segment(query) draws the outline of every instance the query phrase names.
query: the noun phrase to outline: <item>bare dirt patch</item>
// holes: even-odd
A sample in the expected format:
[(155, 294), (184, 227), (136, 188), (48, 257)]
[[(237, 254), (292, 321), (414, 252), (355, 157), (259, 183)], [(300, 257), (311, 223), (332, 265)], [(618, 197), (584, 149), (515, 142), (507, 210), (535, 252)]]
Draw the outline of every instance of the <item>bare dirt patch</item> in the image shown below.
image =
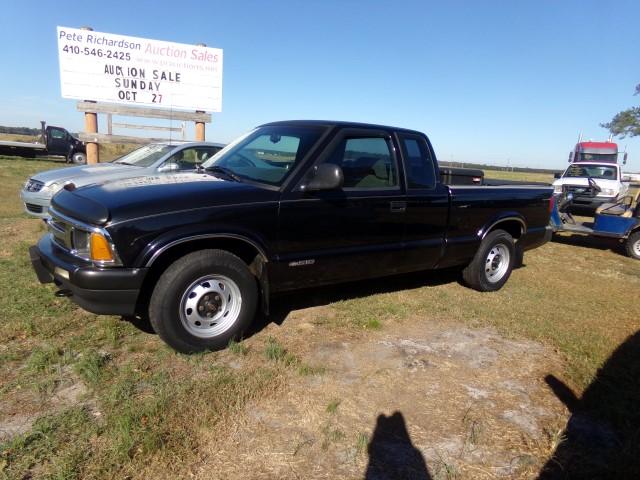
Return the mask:
[[(227, 478), (393, 478), (398, 474), (407, 478), (468, 478), (525, 477), (538, 470), (554, 447), (554, 438), (566, 420), (567, 412), (544, 382), (544, 376), (556, 371), (562, 363), (552, 351), (536, 342), (505, 339), (490, 329), (472, 329), (456, 324), (423, 321), (419, 318), (391, 325), (383, 331), (370, 333), (355, 341), (347, 336), (333, 335), (328, 339), (322, 329), (305, 320), (304, 311), (297, 311), (287, 321), (287, 330), (297, 329), (295, 348), (305, 363), (327, 367), (324, 374), (292, 378), (283, 396), (250, 404), (233, 429), (222, 438), (216, 437), (202, 450), (204, 458), (195, 475), (201, 478), (216, 478), (221, 470)], [(277, 336), (282, 329), (271, 325), (269, 334)]]

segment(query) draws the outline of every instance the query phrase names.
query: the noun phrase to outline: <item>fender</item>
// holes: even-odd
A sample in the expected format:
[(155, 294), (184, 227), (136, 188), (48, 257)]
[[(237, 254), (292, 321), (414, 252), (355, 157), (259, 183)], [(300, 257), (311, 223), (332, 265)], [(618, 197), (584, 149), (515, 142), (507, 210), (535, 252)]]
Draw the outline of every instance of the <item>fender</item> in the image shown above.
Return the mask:
[(508, 212), (503, 212), (498, 216), (493, 218), (489, 221), (481, 228), (478, 230), (477, 235), (480, 240), (484, 239), (487, 234), (497, 225), (503, 222), (508, 221), (518, 221), (521, 225), (521, 235), (526, 234), (527, 230), (527, 225), (525, 220), (523, 216), (517, 212), (507, 211)]
[(196, 232), (172, 231), (165, 234), (157, 238), (146, 247), (139, 256), (136, 265), (140, 267), (149, 267), (166, 251), (174, 246), (192, 241), (208, 239), (230, 239), (242, 241), (254, 248), (260, 255), (265, 263), (269, 261), (269, 257), (263, 243), (244, 234), (228, 232), (210, 232), (212, 233)]

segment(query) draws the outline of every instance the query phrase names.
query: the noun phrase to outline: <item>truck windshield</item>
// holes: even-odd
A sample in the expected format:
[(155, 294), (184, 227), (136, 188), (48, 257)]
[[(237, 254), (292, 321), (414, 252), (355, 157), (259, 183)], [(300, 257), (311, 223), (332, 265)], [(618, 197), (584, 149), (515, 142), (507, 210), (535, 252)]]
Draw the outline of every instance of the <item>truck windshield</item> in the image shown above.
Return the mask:
[(157, 144), (150, 144), (137, 149), (117, 159), (113, 163), (129, 165), (141, 167), (148, 167), (154, 163), (170, 151), (174, 149), (176, 146)]
[(613, 164), (617, 163), (617, 154), (615, 153), (606, 154), (602, 153), (592, 153), (582, 152), (578, 154), (578, 159), (575, 161), (590, 162), (594, 162), (613, 163)]
[(324, 127), (308, 126), (266, 126), (257, 128), (230, 144), (201, 166), (205, 168), (220, 167), (230, 172), (236, 179), (253, 181), (276, 186), (281, 185), (287, 176), (319, 139), (324, 131)]
[(607, 165), (593, 165), (579, 164), (580, 163), (570, 165), (563, 176), (569, 178), (590, 177), (596, 179), (617, 180), (617, 169), (615, 166)]

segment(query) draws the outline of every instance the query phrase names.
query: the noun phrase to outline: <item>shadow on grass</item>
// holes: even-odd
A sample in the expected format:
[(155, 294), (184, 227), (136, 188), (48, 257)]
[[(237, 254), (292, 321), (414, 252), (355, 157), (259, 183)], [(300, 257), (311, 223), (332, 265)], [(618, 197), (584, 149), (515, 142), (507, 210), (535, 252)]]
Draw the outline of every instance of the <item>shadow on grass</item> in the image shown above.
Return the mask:
[(613, 353), (597, 373), (593, 381), (579, 397), (560, 380), (550, 374), (544, 379), (559, 399), (567, 406), (571, 415), (564, 432), (564, 438), (539, 475), (538, 480), (573, 479), (640, 479), (640, 334), (640, 330), (625, 340)]
[(553, 235), (553, 242), (573, 246), (577, 246), (601, 250), (608, 250), (616, 253), (623, 254), (621, 247), (616, 239), (581, 235)]
[(396, 411), (389, 417), (382, 414), (378, 416), (375, 429), (368, 447), (369, 461), (365, 475), (364, 480), (408, 479), (415, 480), (428, 480), (432, 478), (427, 467), (426, 462), (422, 454), (412, 443), (402, 414)]
[(270, 301), (270, 312), (269, 316), (259, 315), (249, 331), (247, 337), (254, 335), (271, 323), (281, 325), (292, 311), (307, 308), (326, 305), (340, 301), (367, 297), (378, 294), (414, 289), (429, 286), (436, 286), (454, 282), (461, 282), (460, 268), (452, 268), (440, 270), (419, 272), (339, 284), (316, 287), (274, 295)]

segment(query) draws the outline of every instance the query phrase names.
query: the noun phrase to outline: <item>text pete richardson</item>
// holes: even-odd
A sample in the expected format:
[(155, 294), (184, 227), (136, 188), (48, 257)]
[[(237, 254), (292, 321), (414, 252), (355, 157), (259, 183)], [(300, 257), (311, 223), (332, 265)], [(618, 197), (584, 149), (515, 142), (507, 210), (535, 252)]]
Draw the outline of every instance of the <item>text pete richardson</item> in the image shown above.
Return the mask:
[(128, 40), (122, 39), (117, 40), (109, 38), (104, 35), (98, 35), (91, 33), (86, 33), (66, 32), (60, 29), (59, 38), (74, 42), (85, 43), (93, 45), (106, 46), (132, 50), (143, 51), (147, 54), (179, 59), (187, 59), (215, 63), (219, 61), (218, 55), (210, 52), (204, 48), (192, 47), (190, 54), (187, 49), (170, 45), (160, 46), (149, 43), (145, 43), (143, 49), (143, 44), (139, 42), (133, 42)]

